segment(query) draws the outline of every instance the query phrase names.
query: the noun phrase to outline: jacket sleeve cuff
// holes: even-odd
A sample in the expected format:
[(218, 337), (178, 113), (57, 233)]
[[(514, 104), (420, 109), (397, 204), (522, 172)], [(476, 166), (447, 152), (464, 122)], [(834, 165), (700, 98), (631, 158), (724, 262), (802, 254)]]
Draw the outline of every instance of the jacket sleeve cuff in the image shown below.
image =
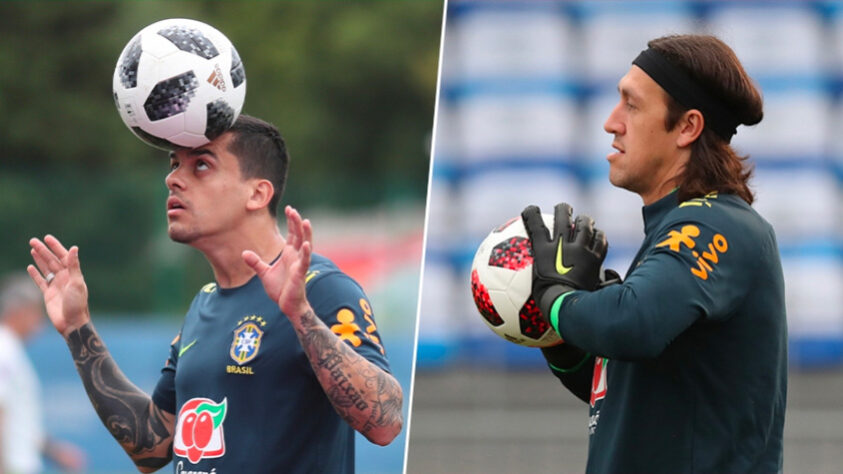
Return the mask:
[(542, 312), (554, 330), (564, 338), (559, 332), (558, 324), (559, 322), (559, 313), (562, 303), (566, 296), (574, 290), (570, 287), (561, 285), (554, 285), (547, 289), (541, 297), (539, 303), (539, 308)]

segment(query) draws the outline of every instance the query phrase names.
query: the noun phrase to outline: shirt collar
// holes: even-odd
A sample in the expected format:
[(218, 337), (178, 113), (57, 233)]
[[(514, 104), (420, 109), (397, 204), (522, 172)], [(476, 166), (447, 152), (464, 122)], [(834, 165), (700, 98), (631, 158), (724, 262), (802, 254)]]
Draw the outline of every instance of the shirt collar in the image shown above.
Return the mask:
[(664, 197), (653, 203), (642, 208), (642, 212), (645, 226), (645, 234), (649, 235), (660, 223), (669, 211), (675, 208), (678, 204), (676, 188)]

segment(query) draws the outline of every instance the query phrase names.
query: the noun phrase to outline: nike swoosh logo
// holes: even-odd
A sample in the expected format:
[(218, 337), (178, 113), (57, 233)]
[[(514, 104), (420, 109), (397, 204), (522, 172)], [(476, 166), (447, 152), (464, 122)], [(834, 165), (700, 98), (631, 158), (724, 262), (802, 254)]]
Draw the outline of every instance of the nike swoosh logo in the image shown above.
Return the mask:
[(562, 240), (560, 240), (558, 246), (556, 257), (556, 261), (555, 264), (556, 270), (560, 275), (564, 275), (568, 273), (574, 266), (568, 267), (564, 266), (563, 263), (562, 256), (563, 252), (562, 248)]
[(180, 357), (198, 341), (195, 338), (192, 342), (185, 346), (181, 348), (180, 349), (178, 355)]

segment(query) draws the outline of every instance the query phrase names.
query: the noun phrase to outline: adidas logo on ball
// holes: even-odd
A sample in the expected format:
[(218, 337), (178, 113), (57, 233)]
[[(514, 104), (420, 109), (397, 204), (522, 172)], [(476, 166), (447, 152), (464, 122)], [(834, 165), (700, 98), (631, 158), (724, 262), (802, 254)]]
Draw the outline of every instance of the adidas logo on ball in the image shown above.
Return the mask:
[(225, 92), (226, 90), (225, 80), (219, 65), (217, 64), (214, 70), (208, 78), (207, 82), (221, 91)]

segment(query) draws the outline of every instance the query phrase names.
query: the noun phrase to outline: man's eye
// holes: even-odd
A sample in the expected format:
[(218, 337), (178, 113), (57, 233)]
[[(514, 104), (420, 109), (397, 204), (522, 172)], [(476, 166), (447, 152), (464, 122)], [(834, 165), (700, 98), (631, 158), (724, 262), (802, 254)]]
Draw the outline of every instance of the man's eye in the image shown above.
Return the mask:
[(196, 169), (202, 171), (200, 170), (205, 170), (209, 168), (208, 164), (204, 161), (202, 160), (198, 160), (196, 164)]
[(170, 171), (175, 170), (177, 167), (178, 169), (179, 163), (176, 161), (172, 161), (169, 167)]

